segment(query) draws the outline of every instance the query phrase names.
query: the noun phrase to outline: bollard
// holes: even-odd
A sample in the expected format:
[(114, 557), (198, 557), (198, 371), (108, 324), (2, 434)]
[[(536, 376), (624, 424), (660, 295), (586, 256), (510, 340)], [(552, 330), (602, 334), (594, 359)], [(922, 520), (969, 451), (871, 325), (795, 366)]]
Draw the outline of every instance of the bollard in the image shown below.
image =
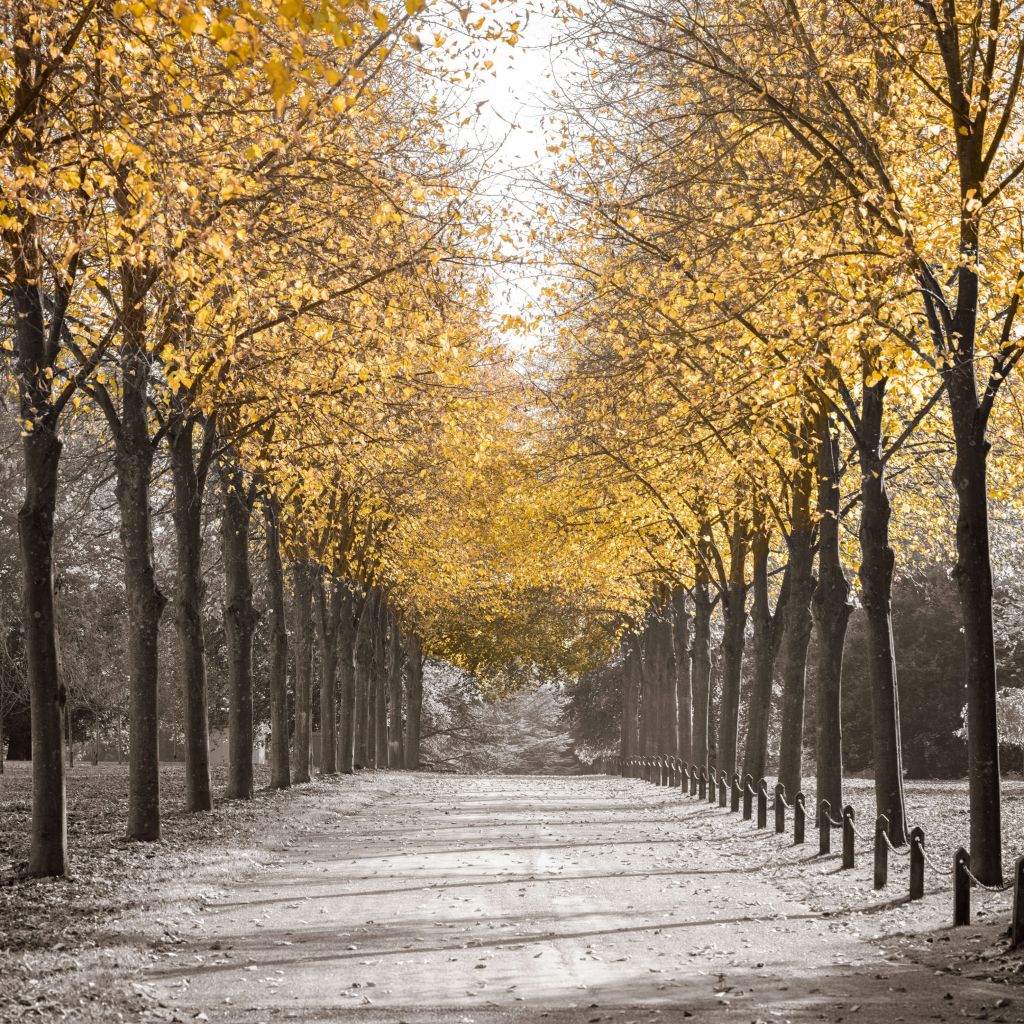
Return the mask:
[(708, 769), (709, 785), (708, 800), (709, 804), (714, 805), (717, 801), (718, 777), (717, 767), (713, 767), (709, 764)]
[(740, 787), (738, 774), (734, 773), (731, 780), (731, 789), (730, 810), (733, 814), (739, 811), (740, 797)]
[(742, 814), (743, 820), (747, 821), (751, 820), (752, 816), (753, 782), (751, 774), (746, 774), (744, 778), (743, 787), (743, 809)]
[(763, 778), (759, 780), (757, 792), (757, 829), (765, 829), (767, 826), (767, 814), (768, 792), (766, 779)]
[(805, 841), (805, 820), (806, 816), (805, 807), (805, 799), (802, 792), (798, 792), (794, 802), (794, 845), (802, 845)]
[(916, 827), (911, 830), (909, 839), (910, 843), (910, 888), (909, 897), (911, 901), (922, 899), (924, 894), (924, 879), (925, 857), (924, 849), (925, 835), (923, 828)]
[(699, 784), (699, 799), (704, 800), (706, 799), (707, 791), (707, 785), (708, 779), (706, 766), (700, 765)]
[(821, 800), (819, 808), (819, 855), (823, 856), (831, 853), (831, 806), (829, 800)]
[(718, 806), (723, 809), (727, 807), (728, 798), (727, 795), (727, 777), (724, 771), (718, 772)]
[(1024, 857), (1018, 857), (1014, 864), (1014, 890), (1012, 912), (1010, 949), (1017, 949), (1024, 941)]
[(689, 792), (691, 797), (697, 795), (699, 779), (699, 772), (697, 766), (694, 764), (689, 766), (688, 772), (690, 779), (690, 785)]
[(879, 815), (876, 821), (874, 845), (874, 863), (873, 886), (875, 890), (883, 889), (887, 885), (888, 865), (888, 846), (886, 841), (888, 837), (889, 821), (887, 815)]
[(775, 789), (775, 801), (774, 805), (775, 815), (775, 833), (783, 833), (785, 830), (785, 788), (783, 784), (777, 783)]
[(953, 876), (954, 918), (953, 923), (954, 927), (968, 925), (970, 921), (970, 879), (967, 872), (970, 866), (970, 854), (961, 846), (954, 855)]
[(854, 819), (854, 808), (848, 804), (843, 810), (842, 827), (842, 868), (846, 870), (853, 869), (855, 865), (855, 842)]

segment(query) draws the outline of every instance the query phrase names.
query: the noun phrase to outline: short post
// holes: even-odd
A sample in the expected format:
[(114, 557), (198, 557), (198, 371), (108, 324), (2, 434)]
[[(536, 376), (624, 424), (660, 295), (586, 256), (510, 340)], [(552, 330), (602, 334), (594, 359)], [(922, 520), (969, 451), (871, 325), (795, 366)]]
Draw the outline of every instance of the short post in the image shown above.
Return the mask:
[(691, 797), (697, 795), (699, 780), (699, 772), (697, 766), (694, 764), (690, 764), (688, 770), (689, 778), (690, 780), (689, 793)]
[[(874, 858), (873, 889), (878, 890), (883, 888), (887, 885), (888, 867), (888, 840), (889, 818), (885, 815), (879, 815), (876, 821), (874, 841)], [(910, 855), (913, 859), (913, 849)]]
[(709, 765), (708, 767), (709, 783), (708, 802), (712, 805), (716, 804), (718, 797), (718, 774), (717, 769)]
[(1013, 871), (1014, 877), (1014, 888), (1011, 927), (1011, 949), (1017, 949), (1024, 941), (1024, 857), (1018, 857), (1015, 862)]
[(780, 834), (785, 831), (785, 786), (781, 783), (777, 783), (775, 787), (775, 802), (774, 806), (775, 814), (775, 832)]
[(798, 792), (794, 801), (794, 845), (802, 845), (805, 841), (805, 799), (802, 792)]
[(727, 784), (727, 777), (725, 771), (719, 771), (718, 776), (718, 804), (720, 808), (726, 808), (728, 803)]
[(909, 897), (911, 901), (923, 899), (924, 893), (925, 845), (925, 834), (923, 828), (916, 827), (911, 830), (909, 839), (910, 843), (910, 888)]
[(740, 797), (740, 787), (738, 773), (733, 773), (731, 781), (731, 789), (730, 810), (733, 814), (739, 811)]
[(765, 829), (767, 826), (767, 811), (768, 795), (767, 780), (763, 778), (758, 781), (757, 796), (757, 829)]
[(967, 873), (970, 866), (970, 854), (962, 847), (955, 852), (953, 868), (954, 927), (968, 925), (970, 921), (970, 879)]
[(854, 809), (850, 804), (843, 808), (842, 843), (842, 867), (845, 871), (855, 867), (855, 842), (854, 819)]
[(707, 785), (708, 779), (706, 766), (702, 765), (700, 766), (699, 781), (699, 797), (702, 801), (706, 799), (707, 792)]
[(818, 822), (819, 832), (819, 855), (824, 856), (830, 854), (831, 850), (831, 806), (829, 800), (821, 800), (819, 807), (819, 818)]
[(751, 820), (752, 816), (753, 782), (751, 774), (746, 774), (743, 783), (743, 809), (742, 814), (743, 820), (747, 821)]

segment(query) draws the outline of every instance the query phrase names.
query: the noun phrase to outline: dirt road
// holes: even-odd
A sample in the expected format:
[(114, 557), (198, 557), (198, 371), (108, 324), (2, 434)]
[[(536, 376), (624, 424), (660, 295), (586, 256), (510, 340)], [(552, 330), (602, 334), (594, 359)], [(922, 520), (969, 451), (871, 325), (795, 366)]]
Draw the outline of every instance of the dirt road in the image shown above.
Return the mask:
[[(740, 1021), (784, 1020), (835, 1021), (951, 1020), (966, 1016), (1012, 1021), (1024, 1018), (1024, 1003), (1006, 986), (914, 961), (884, 901), (854, 904), (812, 907), (795, 895), (810, 888), (808, 872), (831, 872), (836, 864), (812, 863), (810, 847), (796, 859), (781, 838), (757, 831), (734, 816), (637, 781), (605, 778), (459, 777), (390, 773), (341, 782), (364, 789), (369, 800), (359, 813), (332, 814), (329, 805), (301, 832), (268, 839), (264, 870), (211, 895), (197, 918), (176, 922), (185, 938), (161, 955), (146, 980), (182, 1020), (201, 1013), (213, 1021), (455, 1022)], [(950, 937), (926, 924), (919, 942)]]

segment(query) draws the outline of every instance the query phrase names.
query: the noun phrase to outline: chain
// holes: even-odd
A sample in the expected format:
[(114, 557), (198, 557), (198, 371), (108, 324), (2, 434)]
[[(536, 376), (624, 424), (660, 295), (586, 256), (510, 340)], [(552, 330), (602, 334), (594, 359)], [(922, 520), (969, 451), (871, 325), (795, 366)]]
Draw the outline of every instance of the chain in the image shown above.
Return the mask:
[(985, 891), (997, 893), (1003, 892), (1013, 887), (1013, 883), (1006, 883), (996, 886), (991, 886), (981, 882), (965, 865), (961, 865), (964, 872), (972, 881), (976, 885)]
[(918, 846), (921, 851), (922, 857), (927, 865), (938, 874), (946, 876), (951, 876), (955, 873), (953, 869), (945, 869), (939, 866), (928, 854), (923, 843), (918, 839), (915, 838), (914, 843)]

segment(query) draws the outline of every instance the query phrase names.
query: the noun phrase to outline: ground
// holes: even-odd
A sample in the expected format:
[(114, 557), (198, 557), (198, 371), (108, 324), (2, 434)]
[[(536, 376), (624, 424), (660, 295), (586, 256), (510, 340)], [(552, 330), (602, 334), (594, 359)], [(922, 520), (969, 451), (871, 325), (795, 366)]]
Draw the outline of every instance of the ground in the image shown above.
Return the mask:
[[(195, 837), (195, 818), (171, 818), (168, 840), (156, 849), (117, 846), (121, 873), (107, 897), (114, 918), (89, 904), (90, 881), (20, 884), (0, 889), (0, 923), (24, 917), (33, 900), (51, 907), (68, 894), (93, 909), (72, 914), (64, 952), (33, 948), (31, 931), (11, 930), (11, 950), (0, 954), (0, 978), (17, 978), (17, 998), (0, 1004), (0, 1020), (85, 1019), (256, 1021), (447, 1022), (752, 1021), (1024, 1020), (1017, 958), (1004, 952), (1009, 895), (975, 895), (976, 925), (952, 930), (949, 883), (929, 867), (925, 901), (905, 904), (906, 869), (895, 862), (888, 891), (872, 892), (870, 857), (861, 850), (855, 870), (840, 872), (838, 856), (819, 858), (813, 832), (803, 848), (719, 809), (639, 781), (600, 777), (463, 777), (405, 773), (370, 773), (320, 782), (286, 796), (262, 794), (252, 806), (223, 805)], [(939, 865), (950, 859), (958, 825), (962, 785), (913, 788), (910, 816), (924, 823)], [(1018, 786), (1007, 801), (1008, 821), (1016, 823), (1022, 801)], [(851, 802), (868, 804), (868, 789), (853, 782)]]

